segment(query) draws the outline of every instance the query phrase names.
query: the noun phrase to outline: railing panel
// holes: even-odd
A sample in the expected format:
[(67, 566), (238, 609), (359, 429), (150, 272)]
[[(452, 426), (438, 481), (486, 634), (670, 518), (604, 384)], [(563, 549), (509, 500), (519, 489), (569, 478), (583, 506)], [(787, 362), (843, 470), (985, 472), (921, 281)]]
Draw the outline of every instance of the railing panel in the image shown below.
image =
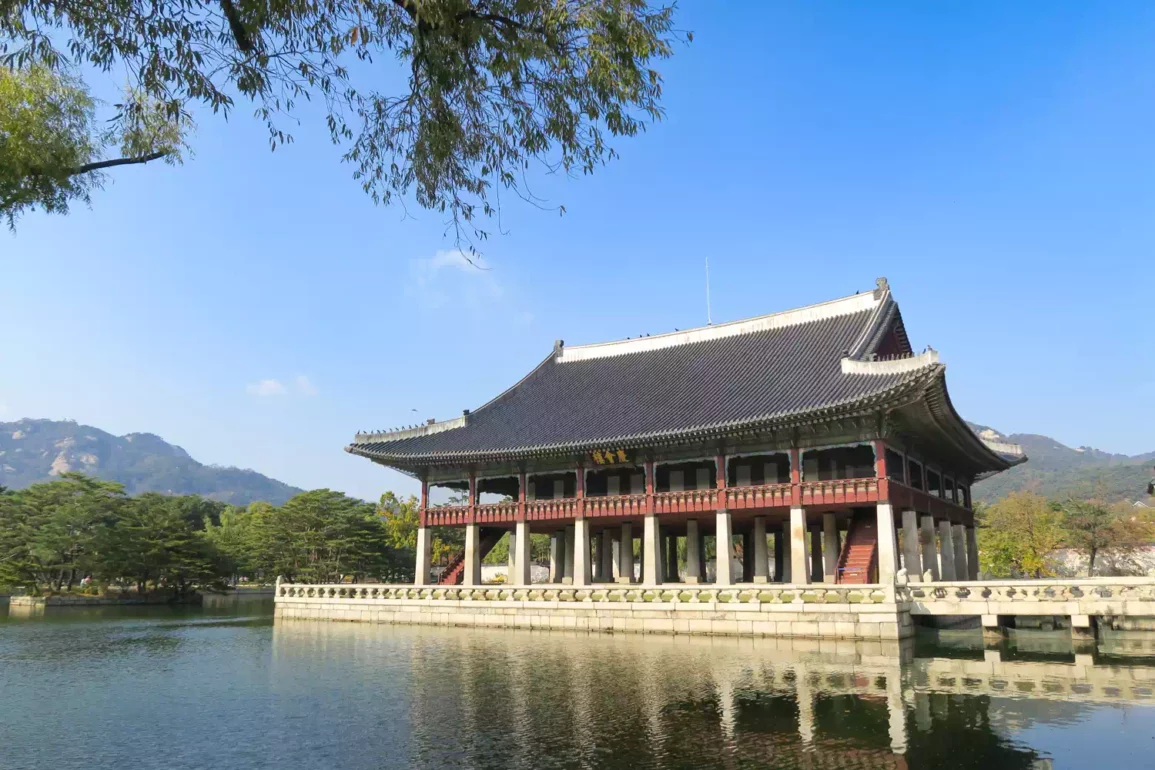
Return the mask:
[(717, 490), (712, 489), (680, 491), (655, 493), (653, 497), (655, 512), (659, 514), (684, 513), (700, 513), (715, 510), (717, 498)]
[(616, 496), (600, 496), (584, 498), (585, 516), (590, 517), (630, 517), (642, 515), (645, 511), (645, 495), (618, 495)]
[(477, 523), (504, 523), (516, 521), (518, 504), (514, 502), (508, 501), (497, 503), (481, 504), (477, 505), (475, 510)]
[(863, 478), (861, 479), (844, 479), (804, 482), (800, 484), (802, 506), (819, 506), (870, 503), (878, 502), (879, 497), (878, 478)]
[(437, 526), (464, 525), (468, 523), (469, 506), (441, 506), (426, 509), (425, 521), (427, 526)]
[(771, 485), (762, 485), (735, 487), (725, 489), (727, 508), (738, 510), (775, 507), (789, 507), (791, 503), (791, 484), (773, 484)]
[(576, 499), (566, 498), (568, 499), (532, 501), (526, 503), (526, 516), (527, 520), (535, 521), (576, 518)]

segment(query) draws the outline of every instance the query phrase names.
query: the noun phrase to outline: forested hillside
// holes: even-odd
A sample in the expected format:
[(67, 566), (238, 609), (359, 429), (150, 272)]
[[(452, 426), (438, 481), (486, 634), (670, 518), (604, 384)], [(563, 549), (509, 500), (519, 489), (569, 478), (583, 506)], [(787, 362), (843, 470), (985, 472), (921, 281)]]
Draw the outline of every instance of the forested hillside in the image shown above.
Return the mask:
[(136, 433), (118, 437), (97, 428), (70, 421), (24, 419), (14, 422), (0, 422), (0, 485), (19, 490), (35, 483), (54, 479), (71, 470), (122, 484), (130, 496), (149, 491), (175, 495), (194, 494), (227, 503), (241, 505), (260, 500), (281, 504), (301, 490), (251, 470), (205, 465), (190, 457), (186, 451), (150, 433)]
[[(974, 495), (976, 500), (990, 502), (1016, 491), (1029, 490), (1051, 499), (1060, 499), (1070, 496), (1083, 498), (1100, 497), (1109, 500), (1147, 500), (1146, 487), (1152, 477), (1152, 466), (1155, 462), (1155, 452), (1133, 456), (1107, 453), (1090, 447), (1068, 447), (1049, 437), (1035, 434), (1010, 434), (1003, 440), (1021, 445), (1029, 459), (1027, 463), (997, 475), (975, 486)], [(985, 426), (971, 425), (978, 431), (986, 430)]]

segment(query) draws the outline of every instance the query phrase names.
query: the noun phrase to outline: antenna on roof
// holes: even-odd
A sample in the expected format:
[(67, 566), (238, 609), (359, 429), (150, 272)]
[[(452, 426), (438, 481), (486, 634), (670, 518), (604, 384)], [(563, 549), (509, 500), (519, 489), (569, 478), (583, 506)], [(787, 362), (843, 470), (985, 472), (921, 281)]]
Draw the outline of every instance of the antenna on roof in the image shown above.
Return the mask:
[(706, 295), (707, 317), (707, 324), (712, 326), (709, 280), (709, 276), (708, 255), (705, 259), (705, 281)]

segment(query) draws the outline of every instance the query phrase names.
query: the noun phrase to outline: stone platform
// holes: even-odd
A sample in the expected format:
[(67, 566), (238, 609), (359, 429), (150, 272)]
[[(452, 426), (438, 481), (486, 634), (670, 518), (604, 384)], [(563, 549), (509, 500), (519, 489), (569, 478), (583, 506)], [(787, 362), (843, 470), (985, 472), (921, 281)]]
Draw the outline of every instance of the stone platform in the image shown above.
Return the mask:
[(276, 617), (351, 622), (542, 629), (565, 629), (602, 632), (893, 640), (912, 636), (913, 627), (907, 605), (896, 602), (895, 589), (877, 585), (848, 586), (786, 585), (710, 588), (677, 585), (579, 588), (549, 584), (524, 587), (417, 587), (378, 585), (319, 585), (279, 584), (276, 597)]

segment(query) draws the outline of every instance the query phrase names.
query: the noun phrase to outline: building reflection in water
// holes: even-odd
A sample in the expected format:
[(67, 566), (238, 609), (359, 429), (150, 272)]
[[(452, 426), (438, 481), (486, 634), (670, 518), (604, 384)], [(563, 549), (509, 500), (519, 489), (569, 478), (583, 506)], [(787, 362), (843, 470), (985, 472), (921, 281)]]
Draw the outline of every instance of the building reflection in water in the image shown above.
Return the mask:
[(311, 677), (350, 677), (379, 696), (381, 712), (392, 714), (391, 743), (374, 734), (363, 739), (363, 751), (389, 753), (387, 765), (497, 767), (654, 767), (913, 768), (926, 767), (1049, 768), (1046, 749), (1023, 744), (1016, 736), (1031, 725), (1077, 723), (1099, 706), (1152, 703), (1155, 680), (1151, 639), (1123, 639), (1087, 653), (1024, 636), (997, 649), (984, 649), (979, 638), (945, 638), (926, 650), (907, 643), (886, 643), (582, 634), (278, 621), (274, 633), (276, 679), (301, 688), (303, 667)]

